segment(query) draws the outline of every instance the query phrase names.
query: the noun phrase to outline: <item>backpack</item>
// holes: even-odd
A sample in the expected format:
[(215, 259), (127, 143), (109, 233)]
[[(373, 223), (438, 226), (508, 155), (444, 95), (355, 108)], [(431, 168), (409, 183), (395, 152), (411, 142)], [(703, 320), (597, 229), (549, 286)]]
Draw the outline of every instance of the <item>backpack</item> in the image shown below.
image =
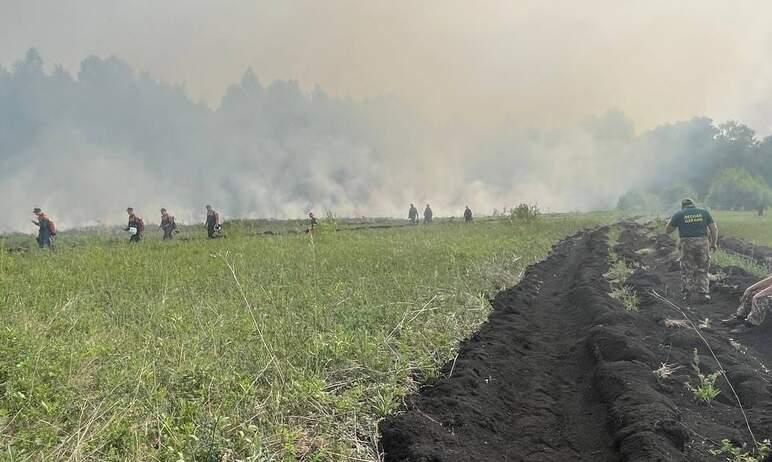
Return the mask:
[(57, 232), (56, 231), (56, 227), (54, 223), (51, 219), (48, 219), (48, 229), (51, 236), (56, 236)]
[(137, 232), (141, 234), (142, 233), (144, 232), (144, 223), (141, 217), (137, 216), (135, 217), (137, 228)]

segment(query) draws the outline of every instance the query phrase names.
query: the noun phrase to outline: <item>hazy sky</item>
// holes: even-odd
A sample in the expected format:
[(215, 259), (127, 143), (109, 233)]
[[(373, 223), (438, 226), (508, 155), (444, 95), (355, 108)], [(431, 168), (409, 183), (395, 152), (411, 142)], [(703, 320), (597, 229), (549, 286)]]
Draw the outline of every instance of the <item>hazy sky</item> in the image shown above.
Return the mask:
[(464, 124), (470, 128), (487, 129), (503, 124), (557, 126), (615, 107), (630, 115), (639, 130), (663, 122), (704, 114), (718, 119), (739, 118), (763, 133), (771, 131), (772, 62), (768, 58), (772, 49), (772, 3), (715, 1), (464, 1), (258, 0), (0, 0), (0, 63), (8, 67), (31, 47), (37, 47), (49, 66), (57, 62), (75, 73), (85, 55), (117, 56), (163, 80), (184, 82), (191, 96), (216, 106), (227, 85), (236, 81), (249, 65), (263, 81), (296, 78), (307, 90), (317, 83), (333, 95), (363, 97), (389, 94), (414, 105), (439, 124)]

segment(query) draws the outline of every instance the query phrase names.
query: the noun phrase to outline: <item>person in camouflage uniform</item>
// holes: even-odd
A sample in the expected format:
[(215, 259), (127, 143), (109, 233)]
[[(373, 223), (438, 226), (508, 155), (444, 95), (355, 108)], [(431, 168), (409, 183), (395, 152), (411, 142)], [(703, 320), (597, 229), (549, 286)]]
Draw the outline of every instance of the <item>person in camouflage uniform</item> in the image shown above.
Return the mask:
[(174, 216), (170, 215), (165, 208), (160, 208), (161, 218), (161, 222), (159, 227), (163, 230), (163, 240), (172, 240), (174, 237), (174, 233), (177, 229), (177, 228)]
[(417, 224), (418, 222), (419, 213), (417, 209), (412, 202), (410, 205), (408, 216), (408, 220), (409, 220), (411, 224)]
[(772, 306), (772, 275), (771, 275), (747, 288), (744, 292), (740, 300), (740, 304), (733, 318), (722, 321), (728, 324), (741, 324), (731, 332), (735, 334), (745, 333), (761, 325), (766, 317), (767, 312)]
[(214, 210), (211, 205), (206, 205), (206, 219), (205, 226), (207, 230), (207, 234), (209, 239), (213, 239), (217, 237), (217, 233), (220, 229), (220, 225), (221, 226), (219, 213)]
[(689, 301), (691, 297), (696, 297), (701, 301), (710, 301), (708, 272), (711, 257), (710, 252), (717, 249), (718, 229), (710, 213), (706, 209), (697, 208), (692, 199), (686, 198), (681, 201), (682, 209), (673, 215), (667, 225), (666, 232), (671, 233), (677, 228), (679, 232), (680, 267), (681, 269), (682, 289), (684, 300)]
[(471, 210), (468, 205), (467, 205), (464, 212), (464, 217), (465, 223), (471, 223), (473, 220), (473, 215)]
[(140, 243), (144, 236), (144, 222), (142, 218), (134, 213), (134, 209), (130, 207), (126, 209), (128, 216), (128, 226), (123, 230), (128, 231), (135, 229), (134, 234), (131, 233), (129, 243)]

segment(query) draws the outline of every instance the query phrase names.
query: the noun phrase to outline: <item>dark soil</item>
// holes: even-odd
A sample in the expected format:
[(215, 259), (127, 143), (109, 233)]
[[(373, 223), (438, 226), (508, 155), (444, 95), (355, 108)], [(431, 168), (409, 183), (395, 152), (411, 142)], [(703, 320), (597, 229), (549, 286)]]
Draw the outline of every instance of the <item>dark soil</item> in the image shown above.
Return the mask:
[(719, 244), (721, 248), (727, 251), (750, 258), (760, 265), (767, 267), (772, 266), (772, 249), (766, 247), (754, 245), (733, 237), (727, 236), (719, 238)]
[[(520, 284), (495, 296), (493, 313), (479, 332), (461, 345), (457, 360), (444, 368), (442, 379), (426, 385), (409, 403), (405, 412), (382, 423), (382, 445), (386, 461), (712, 461), (727, 460), (709, 453), (725, 438), (738, 444), (753, 443), (737, 402), (725, 379), (716, 380), (722, 392), (711, 405), (699, 403), (684, 384), (697, 379), (691, 365), (696, 348), (704, 374), (719, 367), (695, 329), (666, 327), (666, 319), (684, 319), (678, 311), (650, 294), (653, 289), (682, 306), (687, 316), (696, 322), (709, 318), (709, 325), (699, 330), (719, 359), (741, 400), (757, 440), (772, 436), (772, 400), (769, 375), (762, 363), (772, 362), (772, 343), (769, 323), (730, 342), (729, 329), (718, 321), (733, 313), (743, 289), (754, 278), (738, 268), (720, 269), (725, 276), (713, 286), (713, 302), (688, 308), (674, 295), (680, 293), (678, 265), (674, 261), (675, 242), (670, 238), (636, 223), (623, 223), (616, 253), (638, 269), (627, 280), (641, 299), (639, 312), (627, 312), (621, 304), (608, 296), (610, 287), (603, 275), (608, 269), (607, 228), (581, 233), (558, 244), (546, 260), (530, 267)], [(664, 362), (680, 368), (667, 379), (653, 374)]]

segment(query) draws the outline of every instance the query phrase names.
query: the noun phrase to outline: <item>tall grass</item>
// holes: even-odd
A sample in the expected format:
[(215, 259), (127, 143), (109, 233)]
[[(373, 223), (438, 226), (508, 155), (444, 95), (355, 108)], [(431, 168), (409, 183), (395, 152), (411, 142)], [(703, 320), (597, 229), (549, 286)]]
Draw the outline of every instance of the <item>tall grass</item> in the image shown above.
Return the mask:
[(712, 256), (712, 262), (722, 267), (735, 266), (740, 268), (751, 274), (761, 278), (769, 274), (768, 269), (764, 266), (759, 264), (754, 260), (749, 257), (731, 253), (718, 249)]
[(761, 217), (757, 216), (755, 211), (747, 212), (714, 212), (713, 214), (719, 228), (719, 233), (723, 235), (729, 235), (743, 239), (751, 243), (766, 246), (772, 246), (772, 216), (768, 213)]
[(238, 230), (225, 239), (164, 242), (153, 240), (135, 246), (113, 241), (88, 246), (86, 237), (76, 246), (61, 245), (57, 252), (0, 253), (0, 460), (132, 460), (377, 460), (377, 421), (397, 410), (419, 381), (437, 376), (440, 365), (453, 358), (458, 342), (478, 327), (488, 314), (487, 298), (501, 287), (514, 284), (527, 265), (542, 258), (557, 239), (603, 219), (598, 216), (544, 217), (532, 224), (497, 223), (453, 224), (367, 231), (287, 235), (259, 238)]

